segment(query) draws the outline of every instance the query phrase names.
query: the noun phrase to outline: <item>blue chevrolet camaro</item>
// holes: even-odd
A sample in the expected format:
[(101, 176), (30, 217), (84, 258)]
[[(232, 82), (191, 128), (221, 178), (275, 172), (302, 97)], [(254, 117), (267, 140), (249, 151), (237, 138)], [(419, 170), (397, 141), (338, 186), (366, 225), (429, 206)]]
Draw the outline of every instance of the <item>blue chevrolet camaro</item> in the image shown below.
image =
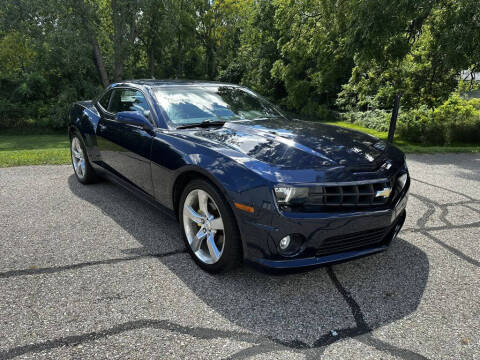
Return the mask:
[(226, 270), (246, 260), (271, 268), (298, 268), (345, 260), (385, 250), (402, 227), (406, 214), (405, 209), (410, 181), (404, 154), (395, 147), (369, 135), (333, 126), (290, 118), (272, 104), (245, 87), (221, 83), (177, 81), (135, 80), (110, 85), (96, 100), (75, 103), (71, 111), (69, 122), (72, 161), (77, 180), (84, 184), (92, 183), (101, 177), (113, 180), (179, 219), (188, 251), (201, 268), (214, 273)]

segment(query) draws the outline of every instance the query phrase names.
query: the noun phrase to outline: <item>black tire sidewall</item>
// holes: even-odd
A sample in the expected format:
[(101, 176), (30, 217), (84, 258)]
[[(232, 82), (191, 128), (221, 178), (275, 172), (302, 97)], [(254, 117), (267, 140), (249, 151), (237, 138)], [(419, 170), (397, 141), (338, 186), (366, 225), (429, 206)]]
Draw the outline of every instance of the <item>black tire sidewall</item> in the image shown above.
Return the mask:
[[(215, 187), (208, 182), (202, 179), (196, 179), (187, 184), (182, 193), (179, 205), (179, 218), (183, 238), (188, 251), (197, 264), (203, 269), (211, 273), (220, 273), (238, 266), (241, 262), (242, 255), (241, 250), (241, 242), (238, 229), (234, 215), (229, 205), (226, 200)], [(184, 230), (183, 213), (183, 208), (187, 195), (192, 191), (199, 189), (205, 191), (210, 195), (215, 202), (219, 210), (224, 226), (224, 234), (225, 238), (224, 248), (220, 260), (213, 264), (205, 264), (195, 255), (190, 246)]]

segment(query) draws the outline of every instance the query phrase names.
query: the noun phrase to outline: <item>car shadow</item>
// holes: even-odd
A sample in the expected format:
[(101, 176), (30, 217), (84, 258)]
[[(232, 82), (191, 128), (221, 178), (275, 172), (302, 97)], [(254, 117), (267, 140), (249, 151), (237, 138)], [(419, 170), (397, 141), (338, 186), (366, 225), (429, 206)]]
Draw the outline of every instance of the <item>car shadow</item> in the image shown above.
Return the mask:
[[(402, 239), (400, 234), (389, 250), (383, 253), (336, 265), (314, 269), (310, 271), (278, 275), (274, 275), (245, 266), (225, 274), (214, 276), (200, 270), (187, 254), (163, 257), (158, 258), (173, 273), (200, 299), (213, 310), (234, 325), (253, 332), (262, 337), (292, 348), (310, 348), (331, 343), (344, 336), (359, 335), (406, 317), (416, 310), (422, 298), (429, 274), (429, 263), (426, 254), (417, 247)], [(139, 254), (161, 254), (184, 248), (178, 223), (147, 203), (137, 198), (119, 186), (108, 182), (87, 186), (80, 185), (72, 174), (67, 181), (73, 194), (97, 207), (138, 241), (139, 247), (123, 252)]]

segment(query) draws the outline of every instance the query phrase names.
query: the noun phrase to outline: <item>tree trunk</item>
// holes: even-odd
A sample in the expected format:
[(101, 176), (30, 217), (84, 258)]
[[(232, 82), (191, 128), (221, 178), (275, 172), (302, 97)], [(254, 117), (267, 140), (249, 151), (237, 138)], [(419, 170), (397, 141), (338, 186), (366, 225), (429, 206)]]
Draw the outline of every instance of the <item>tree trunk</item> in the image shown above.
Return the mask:
[(103, 57), (100, 47), (98, 43), (96, 34), (93, 28), (88, 12), (87, 6), (83, 0), (78, 2), (81, 20), (84, 28), (87, 34), (90, 34), (90, 41), (92, 48), (93, 52), (93, 56), (98, 73), (103, 87), (107, 87), (109, 84), (109, 78), (104, 64)]
[(112, 16), (114, 31), (113, 41), (114, 43), (114, 78), (117, 83), (123, 79), (124, 65), (124, 59), (129, 48), (134, 42), (136, 38), (136, 19), (137, 9), (134, 4), (136, 3), (122, 2), (120, 5), (118, 0), (111, 0)]
[(123, 60), (118, 57), (121, 57), (116, 55), (115, 57), (115, 61), (114, 78), (115, 82), (119, 82), (122, 80), (123, 74)]
[(151, 46), (149, 57), (148, 61), (149, 61), (150, 78), (155, 78), (154, 73), (155, 66), (155, 62), (153, 46)]
[(103, 60), (103, 59), (99, 45), (95, 34), (92, 33), (91, 37), (91, 41), (94, 55), (95, 61), (96, 66), (102, 82), (103, 87), (106, 88), (109, 84), (109, 80), (105, 67)]
[(114, 81), (117, 82), (121, 80), (123, 73), (123, 61), (122, 54), (123, 50), (122, 41), (122, 26), (119, 11), (118, 4), (116, 0), (111, 0), (112, 18), (114, 35), (113, 33), (114, 62)]

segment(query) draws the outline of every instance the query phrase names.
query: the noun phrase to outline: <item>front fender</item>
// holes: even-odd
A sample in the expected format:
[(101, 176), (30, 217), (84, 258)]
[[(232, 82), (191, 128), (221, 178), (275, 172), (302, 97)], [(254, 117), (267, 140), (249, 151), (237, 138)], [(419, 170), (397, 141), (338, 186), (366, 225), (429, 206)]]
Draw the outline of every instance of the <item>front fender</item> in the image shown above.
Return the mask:
[(99, 120), (99, 116), (91, 102), (74, 103), (70, 113), (69, 124), (69, 132), (70, 136), (73, 134), (80, 136), (84, 143), (86, 148), (87, 154), (92, 163), (94, 163), (99, 160), (99, 154), (96, 135), (96, 129)]

